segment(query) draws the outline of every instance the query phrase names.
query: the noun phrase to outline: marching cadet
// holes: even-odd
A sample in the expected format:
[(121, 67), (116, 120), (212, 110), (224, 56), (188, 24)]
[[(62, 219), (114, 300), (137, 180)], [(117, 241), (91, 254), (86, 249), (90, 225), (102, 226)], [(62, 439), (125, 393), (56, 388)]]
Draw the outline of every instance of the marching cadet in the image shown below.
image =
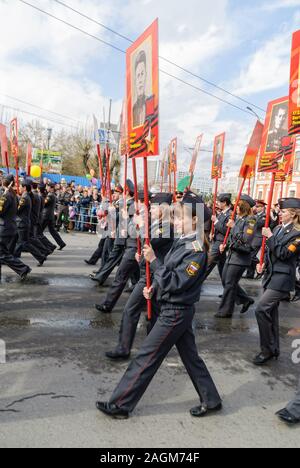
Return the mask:
[(254, 279), (256, 271), (256, 268), (259, 262), (257, 256), (262, 246), (263, 237), (262, 230), (265, 226), (266, 220), (266, 203), (261, 200), (257, 200), (255, 210), (256, 219), (256, 223), (254, 231), (254, 236), (252, 244), (252, 250), (253, 248), (252, 255), (251, 266), (248, 268), (246, 278), (249, 279)]
[[(106, 357), (113, 360), (125, 360), (129, 359), (141, 314), (146, 305), (146, 300), (143, 293), (146, 283), (146, 264), (144, 258), (137, 258), (140, 265), (141, 276), (140, 280), (134, 289), (124, 308), (119, 335), (119, 341), (116, 350), (106, 353)], [(159, 193), (151, 196), (151, 244), (155, 254), (162, 264), (166, 255), (170, 250), (174, 241), (173, 225), (169, 222), (171, 218), (170, 209), (173, 199), (173, 194), (163, 193)], [(152, 298), (152, 312), (151, 329), (159, 314), (159, 307), (155, 295)], [(144, 192), (139, 195), (140, 202), (144, 200)], [(142, 229), (142, 224), (139, 220), (139, 228)]]
[(18, 203), (16, 194), (14, 190), (15, 180), (11, 174), (3, 178), (3, 190), (0, 199), (0, 267), (2, 264), (9, 267), (14, 271), (24, 280), (31, 271), (31, 269), (20, 260), (12, 255), (11, 250), (11, 245), (16, 236), (17, 232), (16, 220)]
[(206, 280), (217, 265), (221, 279), (222, 279), (223, 270), (226, 262), (226, 252), (220, 253), (220, 246), (223, 245), (226, 233), (227, 233), (227, 225), (230, 219), (232, 213), (231, 208), (231, 194), (227, 193), (223, 193), (218, 196), (218, 206), (221, 211), (220, 214), (215, 216), (213, 215), (211, 219), (214, 226), (214, 231), (213, 242), (209, 256), (208, 261), (208, 266), (205, 278)]
[(38, 262), (38, 266), (41, 268), (46, 260), (46, 256), (40, 252), (38, 248), (32, 243), (30, 239), (31, 221), (32, 203), (30, 195), (31, 189), (31, 184), (30, 180), (24, 180), (21, 184), (21, 198), (20, 196), (17, 212), (17, 227), (18, 237), (17, 242), (14, 253), (15, 257), (20, 258), (23, 251), (31, 254)]
[[(96, 304), (96, 309), (101, 312), (106, 313), (111, 313), (116, 305), (124, 290), (130, 278), (134, 278), (134, 284), (137, 284), (140, 278), (140, 274), (139, 265), (136, 259), (137, 247), (137, 230), (134, 221), (134, 204), (130, 203), (129, 207), (122, 207), (122, 218), (119, 224), (119, 230), (122, 236), (126, 239), (125, 244), (125, 250), (114, 280), (110, 288), (104, 301), (101, 305)], [(125, 227), (126, 234), (122, 232)], [(126, 226), (122, 225), (125, 221)]]
[[(109, 416), (119, 419), (126, 419), (137, 405), (167, 355), (175, 344), (200, 399), (200, 406), (191, 409), (191, 415), (195, 417), (202, 417), (211, 412), (220, 411), (222, 407), (221, 399), (214, 383), (203, 361), (198, 354), (192, 325), (195, 312), (195, 305), (199, 300), (207, 265), (207, 253), (197, 238), (197, 205), (202, 202), (201, 198), (189, 192), (184, 198), (175, 215), (174, 227), (176, 231), (184, 234), (174, 244), (172, 248), (165, 258), (164, 263), (161, 263), (150, 246), (145, 246), (143, 251), (145, 259), (150, 262), (153, 275), (153, 282), (150, 291), (145, 287), (144, 294), (146, 299), (151, 299), (155, 291), (160, 304), (161, 313), (159, 318), (142, 346), (140, 351), (129, 367), (121, 381), (115, 390), (109, 402), (97, 402), (96, 406), (98, 410)], [(203, 223), (201, 227), (204, 230)]]
[[(255, 205), (255, 201), (248, 195), (242, 195), (237, 210), (237, 221), (229, 220), (227, 226), (232, 229), (229, 241), (228, 255), (223, 272), (222, 280), (224, 291), (218, 313), (216, 315), (217, 318), (231, 318), (234, 313), (235, 303), (243, 306), (240, 314), (245, 314), (254, 302), (241, 287), (239, 283), (244, 273), (251, 263), (252, 247), (256, 221), (252, 214), (252, 209)], [(220, 251), (222, 254), (225, 252), (226, 246), (220, 245)]]
[(43, 221), (43, 213), (45, 205), (46, 191), (46, 187), (43, 183), (41, 184), (33, 184), (33, 192), (36, 197), (39, 197), (40, 201), (40, 209), (39, 213), (38, 222), (36, 226), (38, 239), (41, 241), (48, 251), (53, 253), (57, 249), (56, 245), (52, 244), (49, 240), (44, 234), (42, 225)]
[[(110, 252), (113, 247), (114, 240), (110, 237), (108, 231), (107, 212), (105, 204), (107, 205), (107, 201), (105, 199), (103, 204), (102, 202), (101, 218), (100, 221), (100, 228), (101, 238), (99, 242), (98, 247), (89, 260), (85, 260), (86, 265), (96, 265), (99, 259), (102, 258), (101, 266), (104, 266), (109, 257)], [(118, 217), (119, 206), (119, 202), (121, 197), (123, 193), (123, 188), (119, 183), (114, 190), (112, 195), (113, 199), (113, 204), (116, 210)], [(105, 244), (107, 237), (112, 241), (108, 244), (108, 249)]]
[(297, 260), (300, 252), (300, 199), (290, 198), (280, 200), (280, 205), (282, 220), (282, 226), (278, 226), (273, 233), (271, 229), (267, 228), (263, 228), (263, 236), (267, 237), (267, 248), (265, 264), (261, 270), (258, 266), (259, 273), (265, 269), (265, 273), (263, 281), (264, 293), (256, 309), (256, 316), (260, 333), (261, 353), (254, 360), (254, 365), (261, 366), (273, 359), (278, 359), (280, 355), (279, 312), (279, 307), (281, 300), (285, 298), (287, 294), (295, 290)]
[(29, 193), (31, 200), (32, 204), (31, 217), (30, 238), (30, 242), (46, 257), (47, 257), (53, 253), (53, 249), (49, 247), (48, 243), (43, 242), (43, 239), (38, 237), (38, 229), (41, 210), (41, 198), (37, 191), (38, 184), (32, 180), (30, 180), (31, 185), (32, 189)]
[(43, 233), (47, 227), (50, 234), (58, 245), (61, 252), (66, 246), (60, 235), (57, 231), (55, 227), (55, 211), (56, 203), (55, 188), (55, 184), (50, 183), (46, 188), (46, 192), (43, 192), (44, 198), (44, 207), (42, 213), (42, 227)]
[[(119, 206), (117, 209), (116, 225), (115, 230), (116, 232), (114, 236), (115, 238), (113, 241), (113, 248), (110, 253), (109, 257), (106, 263), (102, 265), (99, 271), (94, 275), (90, 275), (90, 280), (97, 282), (101, 286), (105, 283), (113, 271), (120, 263), (123, 257), (125, 251), (126, 241), (126, 237), (121, 235), (123, 234), (120, 232), (119, 213), (119, 207), (120, 209), (124, 201), (120, 199)], [(127, 197), (126, 199), (127, 207), (128, 211), (134, 203), (134, 185), (131, 180), (127, 180), (125, 189)], [(112, 233), (110, 232), (108, 237), (107, 242), (111, 241), (112, 237)]]

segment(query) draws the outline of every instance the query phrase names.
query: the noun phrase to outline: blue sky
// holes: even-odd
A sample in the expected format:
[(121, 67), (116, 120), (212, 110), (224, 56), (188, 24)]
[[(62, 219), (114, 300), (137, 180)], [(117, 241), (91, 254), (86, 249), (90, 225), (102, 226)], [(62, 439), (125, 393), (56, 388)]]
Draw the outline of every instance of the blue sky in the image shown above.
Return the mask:
[[(286, 95), (288, 90), (290, 45), (292, 32), (300, 28), (300, 0), (188, 0), (184, 2), (177, 0), (65, 0), (66, 3), (134, 40), (158, 16), (160, 23), (160, 54), (265, 109), (269, 100)], [(0, 39), (0, 103), (28, 110), (34, 109), (2, 96), (6, 94), (83, 121), (95, 114), (100, 118), (104, 106), (108, 106), (109, 98), (113, 98), (113, 117), (116, 122), (119, 117), (125, 84), (125, 56), (47, 17), (16, 0), (0, 0), (0, 17), (6, 20), (1, 22)], [(161, 108), (161, 149), (174, 135), (179, 137), (180, 159), (183, 168), (190, 157), (184, 151), (184, 146), (192, 146), (199, 133), (204, 133), (204, 147), (211, 148), (214, 135), (227, 131), (226, 154), (227, 166), (234, 167), (238, 165), (255, 123), (255, 119), (162, 75), (160, 82)], [(126, 50), (128, 43), (58, 4), (53, 0), (29, 0), (33, 4)], [(160, 67), (244, 108), (248, 105), (225, 95), (169, 65), (162, 62)], [(209, 167), (210, 162), (206, 157), (203, 161), (203, 167)], [(23, 119), (30, 118), (20, 114)]]

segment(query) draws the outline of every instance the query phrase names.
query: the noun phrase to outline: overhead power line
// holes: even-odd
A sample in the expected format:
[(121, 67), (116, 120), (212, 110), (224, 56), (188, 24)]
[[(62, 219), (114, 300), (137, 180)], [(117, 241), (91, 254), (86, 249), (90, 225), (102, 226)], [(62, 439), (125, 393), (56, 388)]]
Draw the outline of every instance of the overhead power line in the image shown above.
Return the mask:
[[(166, 62), (190, 75), (223, 92), (236, 99), (237, 99), (246, 104), (256, 108), (265, 113), (265, 109), (262, 108), (229, 91), (213, 82), (195, 73), (167, 58), (160, 56), (160, 59)], [(99, 26), (132, 44), (135, 42), (131, 39), (121, 34), (117, 31), (109, 27), (89, 16), (76, 9), (65, 3), (59, 0), (52, 0), (57, 3), (74, 12), (80, 16)]]
[[(110, 47), (126, 55), (126, 51), (92, 34), (91, 34), (84, 30), (62, 19), (57, 17), (46, 11), (24, 0), (18, 0), (22, 3), (50, 17), (72, 28), (73, 29), (78, 31), (85, 35), (90, 37), (105, 45)], [(198, 91), (216, 99), (224, 103), (253, 117), (253, 113), (250, 112), (245, 109), (234, 104), (213, 94), (187, 82), (184, 80), (179, 78), (172, 74), (160, 69), (162, 73)]]
[(31, 112), (21, 109), (11, 106), (10, 106), (6, 104), (0, 103), (0, 107), (14, 111), (14, 112), (26, 114), (31, 116), (45, 120), (51, 122), (55, 123), (63, 127), (66, 127), (78, 130), (78, 127), (64, 123), (58, 121), (48, 117), (42, 116), (42, 115)]
[(83, 125), (83, 123), (71, 117), (66, 116), (62, 114), (44, 108), (28, 102), (20, 99), (18, 98), (13, 97), (6, 94), (0, 93), (0, 95), (4, 97), (29, 106), (45, 112), (47, 112), (62, 118), (69, 121), (72, 121), (78, 124)]

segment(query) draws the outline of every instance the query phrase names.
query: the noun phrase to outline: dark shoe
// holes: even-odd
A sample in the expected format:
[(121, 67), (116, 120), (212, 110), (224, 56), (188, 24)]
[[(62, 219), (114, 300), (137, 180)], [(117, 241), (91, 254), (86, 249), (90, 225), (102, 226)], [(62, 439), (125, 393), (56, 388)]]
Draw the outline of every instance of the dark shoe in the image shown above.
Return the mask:
[(281, 420), (290, 425), (295, 425), (300, 423), (300, 419), (293, 416), (287, 409), (284, 409), (276, 413), (276, 414), (279, 418)]
[(112, 360), (122, 360), (126, 361), (130, 358), (130, 354), (125, 354), (118, 351), (110, 351), (112, 352), (108, 352), (104, 355), (108, 358)]
[(84, 262), (88, 265), (92, 266), (93, 264), (93, 266), (97, 264), (88, 260), (84, 260)]
[(296, 303), (300, 301), (300, 296), (299, 295), (295, 295), (295, 297), (289, 302), (294, 303)]
[(125, 420), (129, 418), (129, 412), (125, 410), (123, 410), (119, 408), (115, 405), (110, 404), (106, 402), (96, 402), (96, 408), (101, 412), (110, 417), (115, 418), (113, 419)]
[(97, 278), (97, 275), (91, 274), (90, 273), (89, 277), (92, 281), (99, 282)]
[(21, 275), (20, 276), (22, 281), (25, 281), (27, 277), (31, 272), (32, 271), (31, 268), (27, 267), (29, 268)]
[(210, 409), (203, 405), (201, 405), (197, 407), (191, 409), (190, 412), (191, 416), (198, 418), (201, 418), (206, 416), (209, 414), (217, 412), (220, 412), (222, 409), (223, 407), (221, 402), (217, 407)]
[(105, 305), (97, 305), (96, 303), (95, 307), (98, 311), (106, 314), (111, 314), (112, 312), (112, 310), (110, 308)]
[(40, 262), (38, 262), (40, 263), (36, 266), (40, 268), (43, 267), (44, 264), (46, 260), (46, 258)]
[(255, 302), (255, 301), (251, 299), (250, 301), (245, 304), (244, 304), (242, 309), (240, 313), (243, 314), (247, 313), (249, 309)]
[(61, 246), (60, 247), (58, 250), (61, 251), (66, 247), (66, 244), (65, 244)]
[(216, 315), (215, 313), (215, 318), (226, 319), (232, 318), (232, 315), (225, 315), (218, 313)]
[(271, 354), (267, 356), (266, 356), (262, 353), (261, 352), (258, 356), (257, 355), (253, 361), (253, 364), (257, 366), (262, 366), (268, 362), (274, 359), (278, 360), (279, 356), (279, 354)]

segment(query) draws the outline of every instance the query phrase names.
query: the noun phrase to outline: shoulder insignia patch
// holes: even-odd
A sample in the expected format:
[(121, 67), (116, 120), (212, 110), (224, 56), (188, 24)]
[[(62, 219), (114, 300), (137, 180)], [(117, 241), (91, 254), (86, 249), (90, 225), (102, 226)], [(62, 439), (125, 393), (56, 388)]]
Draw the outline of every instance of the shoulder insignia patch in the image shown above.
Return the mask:
[(192, 244), (194, 251), (198, 253), (199, 252), (203, 252), (203, 249), (199, 241), (194, 241)]
[(293, 244), (291, 244), (288, 248), (288, 249), (290, 252), (295, 253), (297, 250), (297, 246)]
[(187, 268), (186, 271), (189, 277), (195, 277), (200, 269), (200, 265), (199, 264), (195, 262), (191, 262)]

